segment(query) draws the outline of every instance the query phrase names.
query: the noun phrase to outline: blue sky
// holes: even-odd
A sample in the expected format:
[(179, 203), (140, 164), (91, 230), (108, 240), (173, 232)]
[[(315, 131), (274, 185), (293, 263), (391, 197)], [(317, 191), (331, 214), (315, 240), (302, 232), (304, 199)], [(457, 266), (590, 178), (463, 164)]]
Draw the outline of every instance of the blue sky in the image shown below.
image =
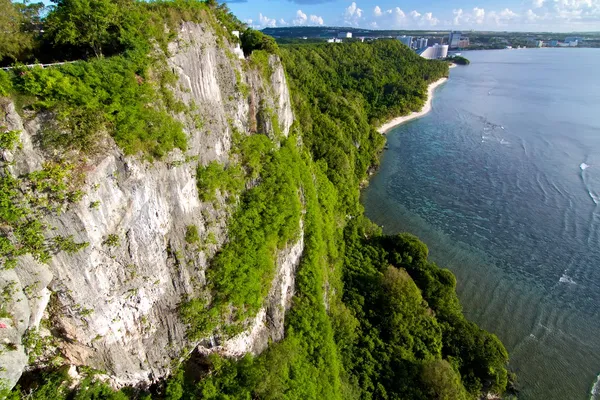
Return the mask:
[(426, 2), (411, 0), (346, 1), (342, 0), (234, 0), (226, 2), (237, 17), (255, 28), (310, 25), (315, 26), (351, 26), (375, 29), (433, 29), (542, 31), (600, 31), (600, 0), (503, 0), (485, 1), (463, 0), (431, 0)]

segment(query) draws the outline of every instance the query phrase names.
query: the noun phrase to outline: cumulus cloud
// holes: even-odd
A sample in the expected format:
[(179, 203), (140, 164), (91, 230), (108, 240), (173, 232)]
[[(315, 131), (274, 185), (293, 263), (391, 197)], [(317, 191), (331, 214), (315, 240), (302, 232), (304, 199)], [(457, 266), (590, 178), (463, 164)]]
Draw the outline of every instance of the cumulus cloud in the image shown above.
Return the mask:
[(420, 21), (421, 25), (430, 26), (434, 26), (438, 25), (439, 21), (439, 19), (433, 16), (432, 12), (427, 12), (422, 16)]
[(320, 26), (324, 24), (324, 20), (321, 16), (313, 15), (309, 16), (300, 10), (296, 11), (296, 17), (293, 21), (293, 24), (297, 26), (316, 25)]
[[(330, 24), (350, 25), (378, 29), (426, 29), (434, 26), (444, 29), (454, 28), (465, 29), (493, 29), (497, 28), (521, 30), (569, 31), (578, 30), (597, 30), (600, 25), (600, 0), (525, 0), (519, 8), (484, 9), (480, 4), (472, 8), (457, 8), (445, 14), (442, 22), (437, 16), (425, 9), (414, 9), (406, 12), (399, 7), (385, 7), (365, 1), (358, 0), (347, 3), (341, 9), (336, 21)], [(250, 26), (260, 28), (278, 26), (301, 25), (320, 26), (326, 25), (323, 17), (298, 10), (295, 15), (288, 18), (271, 18), (261, 12), (254, 20), (245, 20)], [(289, 0), (301, 4), (317, 4), (324, 3), (329, 0)]]
[(354, 25), (358, 26), (363, 16), (363, 10), (358, 7), (356, 2), (352, 2), (345, 10), (343, 16), (344, 22), (347, 24)]
[(461, 20), (463, 20), (464, 16), (464, 11), (461, 9), (456, 9), (452, 11), (454, 15), (453, 22), (454, 25), (457, 26), (461, 25)]
[(532, 9), (529, 9), (526, 13), (525, 15), (528, 22), (533, 22), (538, 21), (541, 17), (535, 13)]
[(489, 13), (489, 20), (497, 26), (505, 26), (512, 20), (516, 19), (519, 15), (513, 11), (507, 8), (499, 12), (493, 11)]
[(294, 25), (306, 25), (308, 18), (306, 14), (301, 11), (303, 10), (298, 10), (296, 13), (296, 17), (293, 21)]
[(277, 21), (274, 19), (269, 18), (261, 13), (259, 15), (259, 20), (260, 26), (265, 27), (276, 27), (277, 25)]
[(473, 17), (475, 21), (475, 23), (480, 25), (483, 24), (483, 23), (485, 19), (485, 10), (481, 8), (475, 7), (473, 10)]
[(324, 25), (324, 20), (322, 17), (315, 15), (310, 15), (310, 20), (311, 24), (316, 25)]
[(356, 3), (357, 2), (352, 2), (350, 6), (346, 8), (345, 13), (346, 16), (351, 17), (355, 16), (360, 17), (362, 17), (363, 10), (359, 8), (358, 7)]
[(376, 6), (373, 11), (373, 20), (368, 24), (371, 26), (377, 26), (378, 28), (395, 29), (415, 27), (431, 27), (437, 25), (440, 21), (430, 12), (423, 13), (417, 10), (412, 10), (407, 14), (399, 7), (397, 7), (385, 10), (378, 6)]
[(464, 25), (462, 26), (483, 25), (486, 21), (486, 12), (483, 8), (475, 7), (470, 12), (466, 12), (462, 9), (456, 9), (452, 11), (454, 16), (453, 21), (453, 25), (458, 26)]

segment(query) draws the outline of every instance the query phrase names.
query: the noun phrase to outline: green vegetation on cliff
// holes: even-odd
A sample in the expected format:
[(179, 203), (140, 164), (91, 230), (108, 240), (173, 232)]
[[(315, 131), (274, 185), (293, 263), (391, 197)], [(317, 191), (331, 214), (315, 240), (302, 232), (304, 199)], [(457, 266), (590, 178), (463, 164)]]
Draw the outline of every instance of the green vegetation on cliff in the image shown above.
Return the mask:
[[(285, 65), (292, 90), (299, 131), (303, 140), (303, 161), (289, 159), (281, 168), (299, 168), (306, 212), (304, 219), (307, 244), (297, 277), (294, 305), (286, 317), (286, 338), (257, 357), (247, 356), (238, 362), (213, 356), (208, 359), (210, 373), (202, 379), (174, 379), (166, 386), (186, 399), (254, 398), (291, 399), (321, 398), (334, 399), (408, 398), (415, 399), (471, 399), (488, 392), (503, 393), (507, 385), (507, 353), (498, 339), (464, 318), (455, 291), (456, 281), (452, 274), (427, 261), (427, 247), (412, 235), (385, 236), (364, 217), (358, 199), (360, 182), (376, 159), (384, 140), (375, 131), (375, 123), (392, 115), (419, 109), (425, 100), (427, 83), (447, 74), (447, 63), (424, 61), (391, 40), (369, 44), (282, 46), (279, 50)], [(279, 151), (295, 151), (297, 139), (292, 136)], [(400, 97), (405, 94), (404, 101), (387, 105), (386, 93)], [(263, 204), (270, 208), (273, 201), (265, 197)]]
[[(428, 83), (448, 74), (448, 63), (422, 59), (396, 41), (381, 40), (372, 43), (316, 44), (278, 46), (269, 38), (248, 29), (242, 36), (242, 43), (250, 61), (268, 69), (268, 54), (279, 53), (287, 72), (296, 120), (290, 136), (272, 141), (264, 134), (236, 137), (232, 161), (226, 166), (214, 163), (198, 168), (197, 178), (201, 201), (209, 202), (220, 196), (232, 197), (229, 239), (207, 269), (209, 295), (183, 299), (180, 313), (189, 326), (188, 335), (195, 340), (212, 333), (226, 334), (262, 307), (275, 271), (278, 250), (298, 239), (302, 221), (305, 249), (296, 273), (294, 302), (286, 315), (284, 340), (271, 344), (263, 354), (234, 360), (211, 356), (203, 361), (203, 370), (182, 367), (169, 379), (146, 393), (129, 389), (115, 394), (105, 385), (86, 382), (76, 390), (67, 389), (65, 374), (43, 374), (31, 398), (119, 399), (123, 398), (190, 399), (399, 399), (474, 399), (486, 392), (501, 393), (507, 388), (507, 353), (497, 338), (464, 319), (455, 291), (455, 276), (427, 260), (427, 247), (412, 235), (385, 236), (363, 216), (359, 188), (376, 162), (385, 140), (376, 130), (377, 125), (393, 116), (419, 110), (426, 100)], [(93, 59), (49, 70), (18, 68), (10, 72), (0, 72), (0, 93), (21, 99), (30, 110), (54, 112), (59, 126), (45, 134), (51, 148), (87, 151), (98, 131), (106, 130), (127, 154), (139, 153), (159, 158), (175, 148), (186, 149), (185, 136), (171, 115), (182, 111), (176, 101), (161, 89), (173, 79), (160, 57), (149, 57), (152, 41), (163, 47), (172, 38), (156, 27), (192, 20), (222, 21), (214, 28), (221, 33), (237, 24), (222, 5), (189, 0), (164, 1), (148, 3), (124, 0), (103, 0), (80, 16), (112, 13), (95, 34), (78, 37), (64, 19), (65, 11), (85, 1), (61, 0), (47, 18), (52, 27), (49, 31), (62, 54), (84, 55)], [(189, 244), (199, 241), (196, 227), (189, 227), (185, 236)], [(233, 322), (231, 330), (223, 324)]]

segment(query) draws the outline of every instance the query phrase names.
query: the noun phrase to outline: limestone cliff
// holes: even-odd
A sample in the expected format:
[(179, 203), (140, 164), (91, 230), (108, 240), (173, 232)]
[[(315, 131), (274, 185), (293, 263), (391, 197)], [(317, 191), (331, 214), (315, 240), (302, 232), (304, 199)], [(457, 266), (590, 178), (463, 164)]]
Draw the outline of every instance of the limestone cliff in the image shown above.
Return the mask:
[[(178, 316), (177, 305), (205, 285), (205, 272), (211, 259), (227, 239), (227, 209), (222, 198), (215, 203), (204, 203), (199, 200), (195, 174), (197, 166), (214, 161), (229, 163), (234, 130), (246, 134), (265, 133), (275, 140), (280, 135), (287, 135), (293, 122), (290, 97), (283, 68), (276, 56), (270, 56), (268, 73), (236, 55), (234, 45), (217, 36), (209, 24), (183, 23), (176, 42), (170, 44), (168, 65), (179, 78), (173, 89), (175, 96), (196, 111), (178, 116), (188, 136), (188, 152), (174, 151), (163, 160), (150, 162), (135, 156), (126, 156), (107, 135), (98, 132), (99, 141), (106, 142), (101, 151), (91, 156), (85, 166), (84, 196), (65, 213), (46, 217), (45, 223), (53, 227), (52, 235), (72, 236), (77, 242), (90, 244), (75, 254), (58, 253), (46, 264), (37, 263), (31, 256), (20, 257), (14, 269), (0, 269), (0, 290), (6, 317), (0, 319), (0, 339), (7, 347), (0, 354), (0, 378), (12, 387), (30, 363), (21, 341), (39, 332), (43, 352), (36, 357), (42, 361), (45, 354), (53, 351), (74, 366), (86, 365), (105, 372), (115, 386), (154, 382), (169, 373), (176, 362), (200, 344), (204, 353), (217, 351), (230, 356), (262, 351), (270, 340), (280, 340), (283, 335), (283, 316), (293, 293), (294, 272), (303, 250), (303, 236), (280, 252), (276, 274), (265, 306), (254, 319), (248, 322), (248, 330), (231, 339), (208, 338), (198, 343), (187, 340), (185, 325)], [(20, 132), (18, 149), (1, 156), (12, 163), (10, 171), (17, 176), (40, 169), (49, 156), (36, 144), (44, 120), (53, 115), (18, 114), (11, 100), (2, 99), (3, 116), (0, 125)], [(193, 225), (197, 227), (202, 242), (201, 251), (189, 251), (185, 239), (186, 228)], [(52, 342), (43, 338), (55, 337)]]

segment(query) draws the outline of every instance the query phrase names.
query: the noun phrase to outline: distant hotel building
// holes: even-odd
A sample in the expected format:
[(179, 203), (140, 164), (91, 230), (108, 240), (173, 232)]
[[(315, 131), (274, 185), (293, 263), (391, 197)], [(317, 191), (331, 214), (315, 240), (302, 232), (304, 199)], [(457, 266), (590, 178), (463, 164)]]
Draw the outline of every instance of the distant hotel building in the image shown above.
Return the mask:
[(456, 32), (452, 31), (449, 35), (448, 40), (448, 44), (450, 49), (459, 48), (461, 43), (461, 40), (463, 40), (462, 36), (462, 32)]
[(411, 48), (412, 44), (413, 38), (412, 36), (408, 36), (404, 35), (402, 36), (398, 36), (397, 39), (402, 43), (410, 48)]
[(566, 37), (564, 41), (566, 43), (571, 43), (576, 42), (578, 43), (583, 42), (583, 38), (579, 37)]
[(427, 47), (428, 41), (428, 39), (426, 38), (421, 38), (417, 39), (417, 49), (421, 49)]
[(420, 56), (427, 59), (442, 59), (447, 57), (448, 53), (449, 45), (445, 45), (435, 44), (435, 45), (424, 48), (417, 51)]
[(351, 39), (353, 36), (352, 32), (339, 32), (338, 34), (338, 38), (343, 39)]

